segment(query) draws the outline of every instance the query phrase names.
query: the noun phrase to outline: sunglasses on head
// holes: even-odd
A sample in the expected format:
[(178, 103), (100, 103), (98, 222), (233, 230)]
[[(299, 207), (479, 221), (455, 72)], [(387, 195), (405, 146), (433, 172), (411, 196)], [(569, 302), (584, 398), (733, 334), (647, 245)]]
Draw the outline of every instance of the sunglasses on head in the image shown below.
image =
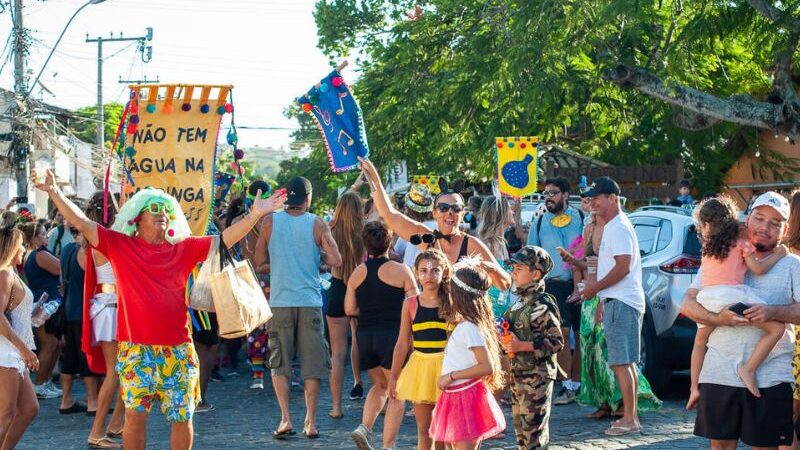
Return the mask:
[(421, 243), (430, 244), (434, 243), (434, 235), (429, 233), (424, 234), (415, 234), (411, 236), (409, 242), (413, 245), (420, 245)]
[(164, 203), (158, 202), (153, 202), (148, 205), (143, 209), (153, 215), (158, 215), (165, 211), (170, 214), (173, 212), (171, 207)]
[(446, 213), (452, 210), (455, 215), (464, 211), (464, 206), (460, 204), (450, 204), (441, 202), (436, 205), (436, 208), (442, 213)]

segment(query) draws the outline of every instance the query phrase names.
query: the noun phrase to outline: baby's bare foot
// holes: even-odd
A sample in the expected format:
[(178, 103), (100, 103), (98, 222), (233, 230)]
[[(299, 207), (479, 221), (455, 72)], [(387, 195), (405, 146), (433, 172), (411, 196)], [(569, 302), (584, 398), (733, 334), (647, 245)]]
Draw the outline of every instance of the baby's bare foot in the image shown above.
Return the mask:
[(760, 398), (760, 392), (757, 385), (757, 382), (754, 370), (748, 370), (745, 366), (741, 366), (736, 370), (740, 378), (744, 383), (750, 393), (756, 397)]

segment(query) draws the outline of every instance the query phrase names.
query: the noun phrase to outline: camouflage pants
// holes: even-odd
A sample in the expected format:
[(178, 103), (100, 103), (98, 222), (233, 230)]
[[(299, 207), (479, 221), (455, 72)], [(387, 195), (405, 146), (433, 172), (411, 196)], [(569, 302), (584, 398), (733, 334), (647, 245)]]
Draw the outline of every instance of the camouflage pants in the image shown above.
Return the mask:
[(535, 374), (526, 376), (514, 375), (512, 390), (513, 407), (512, 408), (515, 432), (519, 450), (547, 449), (549, 441), (549, 422), (553, 389), (553, 381)]

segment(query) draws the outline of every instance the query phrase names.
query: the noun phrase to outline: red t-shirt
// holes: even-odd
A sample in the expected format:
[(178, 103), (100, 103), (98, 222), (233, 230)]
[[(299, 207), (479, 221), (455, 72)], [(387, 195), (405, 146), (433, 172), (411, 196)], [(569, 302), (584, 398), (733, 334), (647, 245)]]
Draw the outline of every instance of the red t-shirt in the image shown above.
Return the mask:
[(111, 261), (117, 284), (118, 313), (117, 340), (141, 344), (162, 345), (177, 345), (191, 341), (185, 294), (188, 277), (195, 266), (206, 259), (213, 238), (209, 236), (203, 237), (190, 237), (174, 245), (167, 242), (157, 245), (150, 244), (140, 238), (130, 237), (98, 225), (99, 242), (96, 248)]

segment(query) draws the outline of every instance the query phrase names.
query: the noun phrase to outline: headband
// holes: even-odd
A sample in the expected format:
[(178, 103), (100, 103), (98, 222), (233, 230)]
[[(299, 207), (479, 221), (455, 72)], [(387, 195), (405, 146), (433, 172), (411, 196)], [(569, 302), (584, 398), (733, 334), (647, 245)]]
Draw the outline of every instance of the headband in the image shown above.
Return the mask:
[(468, 285), (457, 277), (457, 271), (463, 268), (471, 268), (474, 270), (479, 270), (481, 260), (476, 256), (473, 255), (468, 257), (463, 258), (452, 266), (453, 273), (451, 280), (461, 289), (472, 294), (482, 296), (486, 294), (488, 290), (477, 289)]

